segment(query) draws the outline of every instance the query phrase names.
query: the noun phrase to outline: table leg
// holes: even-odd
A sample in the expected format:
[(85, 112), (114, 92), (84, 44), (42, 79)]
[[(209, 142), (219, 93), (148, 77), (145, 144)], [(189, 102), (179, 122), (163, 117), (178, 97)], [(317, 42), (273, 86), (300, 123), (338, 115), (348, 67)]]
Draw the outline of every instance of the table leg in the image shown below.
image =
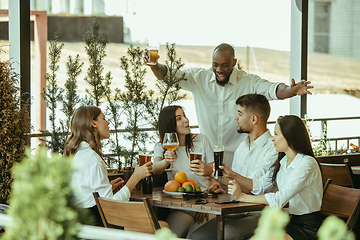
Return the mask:
[(216, 216), (217, 226), (217, 240), (224, 240), (224, 216), (222, 215), (218, 215)]

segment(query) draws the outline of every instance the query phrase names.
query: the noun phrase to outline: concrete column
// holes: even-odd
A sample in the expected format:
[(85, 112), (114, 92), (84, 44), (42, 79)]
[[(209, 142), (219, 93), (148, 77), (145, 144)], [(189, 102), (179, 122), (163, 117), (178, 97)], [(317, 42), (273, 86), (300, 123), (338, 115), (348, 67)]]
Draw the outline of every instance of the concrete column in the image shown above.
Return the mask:
[[(292, 0), (291, 5), (291, 34), (290, 57), (290, 76), (295, 79), (296, 83), (302, 79), (307, 79), (307, 44), (308, 32), (307, 34), (308, 26), (308, 0)], [(290, 114), (296, 115), (303, 118), (306, 113), (307, 109), (307, 96), (305, 95), (303, 96), (296, 96), (290, 99)]]
[(93, 9), (92, 0), (83, 0), (84, 2), (83, 6), (84, 8), (84, 15), (92, 15), (93, 13)]
[(105, 4), (104, 0), (92, 0), (93, 9), (92, 10), (92, 14), (97, 15), (104, 15), (105, 13)]
[(84, 1), (82, 0), (70, 0), (70, 4), (69, 2), (70, 8), (70, 14), (76, 15), (80, 15), (84, 13)]
[[(31, 64), (30, 59), (30, 0), (10, 0), (9, 3), (9, 40), (10, 44), (9, 51), (9, 57), (15, 72), (20, 75), (20, 91), (22, 102), (28, 100), (31, 95), (30, 88), (30, 76), (31, 78), (30, 69)], [(28, 112), (30, 118), (30, 106), (28, 106)]]

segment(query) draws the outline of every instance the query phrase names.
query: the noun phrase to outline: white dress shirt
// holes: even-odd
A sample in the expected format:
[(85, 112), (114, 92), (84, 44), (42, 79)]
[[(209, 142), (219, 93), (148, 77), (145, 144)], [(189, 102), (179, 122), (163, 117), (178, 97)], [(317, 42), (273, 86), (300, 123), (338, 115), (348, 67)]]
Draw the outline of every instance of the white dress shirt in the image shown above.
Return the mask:
[[(323, 190), (322, 179), (319, 166), (316, 160), (311, 156), (300, 154), (297, 155), (287, 168), (287, 155), (280, 162), (280, 168), (276, 178), (276, 183), (279, 190), (274, 193), (266, 193), (265, 197), (270, 207), (282, 208), (285, 204), (289, 203), (289, 207), (288, 212), (292, 214), (299, 215), (315, 212), (320, 210), (322, 202)], [(257, 195), (265, 193), (272, 186), (271, 179), (273, 171), (269, 171), (260, 179), (253, 179), (253, 188), (252, 193)]]
[(241, 175), (245, 177), (253, 179), (255, 178), (259, 179), (266, 173), (277, 158), (278, 154), (275, 149), (274, 145), (272, 142), (272, 136), (268, 130), (249, 145), (249, 137), (247, 136), (243, 142), (239, 146), (236, 150), (234, 154), (234, 158), (231, 169)]
[(87, 142), (83, 141), (80, 145), (79, 149), (75, 155), (73, 161), (73, 166), (75, 170), (72, 177), (72, 183), (75, 189), (75, 195), (77, 200), (77, 204), (81, 207), (85, 208), (89, 208), (96, 205), (92, 192), (98, 192), (101, 197), (124, 201), (128, 201), (130, 197), (130, 192), (126, 185), (123, 187), (114, 195), (112, 191), (112, 186), (109, 181), (107, 174), (107, 166), (98, 154), (93, 150)]
[[(194, 179), (204, 192), (210, 185), (211, 178), (207, 177), (199, 176), (190, 170), (190, 156), (187, 154), (185, 146), (179, 146), (175, 151), (176, 155), (176, 159), (173, 163), (173, 171), (167, 171), (168, 180), (173, 180), (176, 173), (180, 171), (185, 172), (188, 178)], [(209, 163), (214, 161), (214, 156), (212, 147), (209, 141), (206, 136), (202, 134), (198, 134), (193, 140), (194, 152), (198, 153), (202, 153), (202, 161)], [(159, 157), (164, 158), (164, 153), (166, 150), (160, 142), (155, 146), (154, 153), (154, 158)], [(157, 163), (155, 161), (154, 165)]]
[(178, 77), (185, 73), (186, 80), (180, 82), (180, 87), (185, 90), (192, 92), (194, 99), (195, 106), (200, 132), (206, 135), (209, 139), (212, 145), (220, 143), (224, 144), (224, 161), (229, 167), (232, 163), (234, 152), (239, 145), (244, 139), (246, 135), (237, 133), (236, 121), (234, 120), (238, 107), (235, 102), (239, 96), (251, 93), (256, 93), (264, 95), (269, 100), (273, 100), (277, 99), (276, 90), (279, 83), (273, 83), (263, 79), (256, 75), (247, 73), (234, 67), (229, 81), (225, 86), (221, 86), (216, 83), (216, 78), (212, 69), (194, 68), (185, 70), (181, 70), (176, 73)]

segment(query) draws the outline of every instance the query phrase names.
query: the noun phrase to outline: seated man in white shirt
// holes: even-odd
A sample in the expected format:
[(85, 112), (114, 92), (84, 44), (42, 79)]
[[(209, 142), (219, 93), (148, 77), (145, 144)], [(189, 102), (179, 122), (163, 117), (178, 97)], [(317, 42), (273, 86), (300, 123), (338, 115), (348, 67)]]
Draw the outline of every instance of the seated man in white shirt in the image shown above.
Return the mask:
[[(257, 179), (261, 178), (266, 173), (277, 158), (277, 153), (272, 142), (272, 136), (267, 128), (267, 123), (270, 113), (270, 105), (265, 96), (258, 94), (248, 94), (239, 97), (236, 101), (238, 108), (238, 112), (234, 119), (237, 121), (237, 133), (247, 133), (245, 140), (241, 143), (234, 153), (234, 157), (231, 169), (225, 164), (223, 166), (225, 178), (220, 182), (225, 185), (228, 185), (229, 180), (236, 179), (240, 175), (248, 178)], [(216, 192), (220, 192), (222, 191), (219, 185), (216, 184), (210, 189)]]

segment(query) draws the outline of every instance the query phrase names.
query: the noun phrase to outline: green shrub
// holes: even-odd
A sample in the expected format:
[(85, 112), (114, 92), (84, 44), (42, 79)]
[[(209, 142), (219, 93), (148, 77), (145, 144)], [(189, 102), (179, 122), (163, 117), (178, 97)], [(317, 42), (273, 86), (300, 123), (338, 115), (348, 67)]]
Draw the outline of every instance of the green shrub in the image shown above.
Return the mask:
[[(47, 152), (45, 147), (41, 147), (38, 155), (28, 158), (23, 159), (21, 163), (14, 165), (13, 170), (14, 179), (10, 203), (11, 209), (7, 212), (13, 219), (11, 226), (7, 227), (3, 239), (7, 240), (18, 239), (49, 239), (60, 240), (77, 239), (77, 234), (81, 226), (80, 222), (85, 223), (88, 216), (84, 209), (75, 206), (75, 200), (71, 184), (71, 179), (73, 172), (71, 165), (73, 159), (63, 157), (57, 154), (50, 157), (47, 156)], [(26, 154), (30, 157), (30, 150)]]

